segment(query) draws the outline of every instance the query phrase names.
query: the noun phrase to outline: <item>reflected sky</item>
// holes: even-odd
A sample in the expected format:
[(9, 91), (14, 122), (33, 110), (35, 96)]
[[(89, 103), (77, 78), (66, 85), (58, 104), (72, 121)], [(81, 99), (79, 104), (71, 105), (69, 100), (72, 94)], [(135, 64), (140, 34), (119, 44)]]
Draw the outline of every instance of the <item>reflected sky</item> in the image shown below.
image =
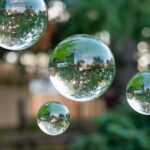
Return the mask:
[(51, 116), (59, 117), (61, 114), (65, 116), (68, 115), (69, 111), (68, 113), (68, 110), (62, 103), (58, 102), (51, 102), (53, 103), (49, 103), (45, 104), (49, 107), (49, 112)]
[(150, 71), (146, 71), (142, 73), (143, 79), (144, 77), (143, 83), (144, 81), (144, 89), (147, 90), (145, 89), (150, 89)]
[(29, 6), (33, 8), (35, 12), (44, 11), (46, 6), (44, 2), (43, 4), (43, 0), (6, 0), (6, 10), (8, 11), (10, 10), (14, 10), (20, 13), (23, 13), (26, 9), (27, 5), (29, 8)]
[(106, 60), (110, 60), (112, 59), (112, 55), (108, 47), (101, 42), (102, 41), (97, 41), (96, 39), (87, 37), (86, 35), (81, 35), (83, 36), (76, 36), (74, 43), (75, 44), (75, 48), (74, 53), (75, 51), (74, 58), (76, 64), (78, 61), (79, 60), (85, 60), (88, 64), (92, 64), (94, 60), (93, 59), (94, 57), (98, 57), (105, 63), (108, 61)]

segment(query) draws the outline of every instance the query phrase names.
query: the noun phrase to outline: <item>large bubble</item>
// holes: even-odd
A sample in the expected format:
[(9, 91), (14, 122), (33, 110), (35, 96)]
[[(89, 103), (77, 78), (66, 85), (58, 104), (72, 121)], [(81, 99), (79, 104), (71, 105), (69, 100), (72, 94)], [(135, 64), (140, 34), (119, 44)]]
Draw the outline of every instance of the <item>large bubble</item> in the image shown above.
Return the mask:
[(94, 37), (93, 36), (85, 35), (75, 35), (66, 39), (59, 44), (51, 55), (50, 58), (49, 67), (50, 77), (51, 81), (56, 89), (64, 96), (72, 100), (79, 101), (86, 101), (93, 100), (97, 98), (103, 94), (110, 86), (114, 78), (115, 74), (115, 63), (114, 58), (109, 48), (103, 43)]
[(48, 102), (44, 104), (40, 107), (40, 108), (37, 115), (37, 122), (40, 129), (45, 133), (49, 135), (57, 135), (61, 134), (66, 131), (70, 124), (70, 113), (67, 107), (63, 104), (59, 102)]
[(25, 49), (31, 46), (37, 42), (41, 36), (46, 27), (48, 22), (48, 18), (46, 6), (43, 0), (0, 0), (0, 47), (2, 47), (6, 49), (15, 50), (20, 50)]
[(127, 86), (126, 94), (127, 98), (127, 100), (130, 106), (137, 112), (141, 114), (148, 115), (150, 115), (150, 71), (143, 71), (138, 73), (134, 76), (132, 78), (129, 82)]

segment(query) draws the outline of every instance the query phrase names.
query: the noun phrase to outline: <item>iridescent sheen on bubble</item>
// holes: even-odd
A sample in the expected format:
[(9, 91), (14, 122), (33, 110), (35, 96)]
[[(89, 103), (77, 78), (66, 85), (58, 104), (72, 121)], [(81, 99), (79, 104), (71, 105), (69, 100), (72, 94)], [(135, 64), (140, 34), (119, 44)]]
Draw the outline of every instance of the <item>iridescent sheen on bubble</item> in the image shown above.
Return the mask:
[(97, 98), (107, 91), (111, 84), (114, 78), (115, 74), (115, 61), (113, 56), (109, 48), (103, 43), (94, 37), (89, 35), (84, 35), (80, 34), (82, 35), (75, 35), (68, 38), (63, 41), (55, 48), (54, 52), (50, 55), (49, 68), (50, 78), (52, 83), (57, 90), (64, 96), (72, 100), (79, 101), (86, 101), (93, 100)]
[(137, 112), (141, 114), (148, 115), (150, 115), (150, 71), (143, 71), (138, 73), (134, 76), (132, 78), (129, 82), (127, 86), (126, 94), (127, 98), (127, 100), (130, 106)]
[(44, 104), (40, 107), (40, 108), (37, 115), (37, 122), (40, 129), (45, 133), (49, 135), (57, 135), (61, 134), (66, 131), (70, 124), (70, 119), (71, 119), (69, 110), (68, 109), (65, 105), (59, 102), (48, 102)]
[(25, 49), (31, 46), (37, 42), (42, 35), (46, 27), (48, 22), (48, 18), (46, 6), (43, 0), (0, 0), (0, 47), (2, 47), (6, 49), (15, 50), (20, 50)]

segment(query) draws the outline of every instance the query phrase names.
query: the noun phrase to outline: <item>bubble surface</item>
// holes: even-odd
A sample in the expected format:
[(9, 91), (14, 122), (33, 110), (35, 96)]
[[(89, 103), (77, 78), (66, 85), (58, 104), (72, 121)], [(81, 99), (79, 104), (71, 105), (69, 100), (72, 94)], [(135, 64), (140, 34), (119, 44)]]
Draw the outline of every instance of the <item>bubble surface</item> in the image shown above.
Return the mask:
[(127, 100), (130, 106), (137, 112), (141, 114), (148, 115), (150, 115), (150, 71), (143, 71), (138, 73), (134, 76), (132, 78), (129, 82), (127, 86), (126, 94), (127, 98)]
[(50, 78), (52, 83), (59, 93), (68, 98), (72, 100), (79, 101), (88, 101), (93, 100), (97, 98), (103, 94), (110, 86), (114, 78), (115, 74), (115, 61), (113, 56), (109, 48), (103, 43), (94, 37), (89, 35), (75, 35), (68, 38), (63, 41), (55, 48), (54, 52), (50, 55), (49, 68)]
[(27, 48), (31, 46), (37, 42), (42, 35), (46, 27), (48, 22), (48, 18), (46, 6), (43, 0), (0, 0), (0, 47), (2, 47), (6, 49), (15, 50), (22, 50)]
[(66, 131), (70, 124), (70, 119), (71, 119), (69, 110), (68, 109), (63, 103), (57, 102), (48, 102), (44, 104), (40, 107), (40, 108), (37, 115), (37, 122), (40, 129), (45, 133), (49, 135), (53, 135), (53, 136), (61, 134)]

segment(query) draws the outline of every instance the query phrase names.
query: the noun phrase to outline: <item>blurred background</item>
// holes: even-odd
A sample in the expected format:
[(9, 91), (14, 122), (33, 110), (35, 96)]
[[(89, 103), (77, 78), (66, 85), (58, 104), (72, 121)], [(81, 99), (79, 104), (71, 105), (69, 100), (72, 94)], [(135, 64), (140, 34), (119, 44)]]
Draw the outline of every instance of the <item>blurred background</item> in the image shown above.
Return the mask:
[[(126, 86), (129, 80), (136, 72), (150, 69), (150, 0), (72, 0), (45, 0), (48, 8), (49, 20), (48, 26), (43, 36), (38, 43), (26, 50), (20, 51), (11, 51), (0, 48), (0, 150), (67, 150), (150, 150), (150, 117), (138, 114), (131, 109), (127, 103), (125, 95)], [(66, 99), (57, 92), (49, 81), (48, 72), (48, 66), (49, 56), (57, 44), (65, 38), (74, 34), (83, 34), (81, 33), (93, 35), (101, 40), (110, 47), (115, 57), (117, 70), (115, 79), (110, 89), (101, 97), (94, 101), (83, 103), (76, 102)], [(54, 137), (46, 135), (38, 128), (36, 121), (36, 115), (40, 106), (47, 101), (59, 101), (64, 103), (70, 110), (72, 118), (72, 122), (69, 128), (64, 134)]]

